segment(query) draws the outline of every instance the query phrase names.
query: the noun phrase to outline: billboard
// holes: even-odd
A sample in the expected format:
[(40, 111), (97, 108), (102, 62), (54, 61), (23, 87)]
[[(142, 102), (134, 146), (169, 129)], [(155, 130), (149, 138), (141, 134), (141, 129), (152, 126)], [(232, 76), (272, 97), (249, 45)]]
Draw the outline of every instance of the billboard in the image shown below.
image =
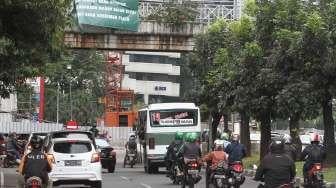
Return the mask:
[(75, 6), (74, 6), (78, 22), (80, 24), (111, 28), (119, 29), (124, 30), (137, 31), (139, 23), (139, 15), (138, 11), (139, 1), (137, 0), (75, 0)]

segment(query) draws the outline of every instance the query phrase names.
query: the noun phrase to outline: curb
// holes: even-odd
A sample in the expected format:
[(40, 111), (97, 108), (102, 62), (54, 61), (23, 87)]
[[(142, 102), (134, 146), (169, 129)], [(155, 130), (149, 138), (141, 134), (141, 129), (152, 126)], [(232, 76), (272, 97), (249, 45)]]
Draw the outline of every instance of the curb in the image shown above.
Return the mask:
[[(295, 183), (294, 187), (301, 187), (301, 186), (304, 181), (305, 180), (301, 177), (296, 177), (295, 179)], [(256, 170), (248, 169), (246, 169), (244, 173), (245, 173), (246, 176), (250, 177), (254, 177), (256, 172)], [(336, 188), (336, 182), (325, 182), (326, 186), (326, 188)]]

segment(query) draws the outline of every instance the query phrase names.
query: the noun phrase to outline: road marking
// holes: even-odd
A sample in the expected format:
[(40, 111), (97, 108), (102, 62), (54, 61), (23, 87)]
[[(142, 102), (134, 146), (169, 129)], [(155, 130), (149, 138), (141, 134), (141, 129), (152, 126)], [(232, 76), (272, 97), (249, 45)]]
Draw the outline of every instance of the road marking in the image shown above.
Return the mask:
[(2, 170), (0, 173), (0, 188), (4, 188), (4, 174)]
[(123, 176), (119, 176), (124, 180), (129, 181), (131, 181), (131, 179), (127, 177)]
[(146, 188), (153, 188), (151, 186), (143, 183), (140, 184), (140, 185)]

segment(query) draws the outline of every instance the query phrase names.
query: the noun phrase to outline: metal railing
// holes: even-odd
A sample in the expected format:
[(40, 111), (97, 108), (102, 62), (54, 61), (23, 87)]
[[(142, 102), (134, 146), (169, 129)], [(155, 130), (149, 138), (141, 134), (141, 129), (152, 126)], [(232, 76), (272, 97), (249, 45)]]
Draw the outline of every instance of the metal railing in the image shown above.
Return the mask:
[[(194, 0), (192, 1), (196, 6), (195, 11), (197, 12), (195, 20), (201, 23), (210, 23), (217, 19), (222, 18), (232, 20), (239, 19), (241, 16), (243, 2), (242, 4), (242, 0)], [(166, 5), (165, 1), (161, 0), (157, 0), (153, 1), (149, 0), (141, 0), (139, 7), (139, 14), (141, 18), (145, 18), (154, 13), (163, 10), (165, 5)]]

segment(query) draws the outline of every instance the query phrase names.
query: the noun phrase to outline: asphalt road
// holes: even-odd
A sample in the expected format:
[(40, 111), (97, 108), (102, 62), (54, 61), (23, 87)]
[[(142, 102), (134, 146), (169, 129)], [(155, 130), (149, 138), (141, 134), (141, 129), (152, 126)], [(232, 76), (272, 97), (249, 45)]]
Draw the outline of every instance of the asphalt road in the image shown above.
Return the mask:
[[(103, 174), (103, 188), (109, 188), (113, 187), (118, 188), (177, 188), (181, 186), (171, 184), (170, 179), (165, 176), (164, 170), (163, 168), (159, 174), (151, 174), (151, 175), (144, 173), (143, 166), (138, 165), (133, 168), (123, 168), (119, 163), (115, 173), (107, 173), (104, 169)], [(16, 184), (17, 177), (15, 173), (15, 169), (1, 169), (3, 175), (0, 174), (0, 178), (2, 175), (3, 177), (2, 181), (0, 185), (4, 186), (0, 188), (14, 188)], [(250, 188), (257, 187), (257, 183), (247, 178), (247, 180), (241, 188)], [(199, 188), (205, 188), (205, 179), (203, 174), (202, 180), (194, 187)]]
[[(117, 158), (118, 163), (116, 168), (115, 173), (107, 173), (107, 170), (103, 170), (103, 188), (113, 188), (111, 187), (118, 188), (178, 188), (181, 186), (172, 184), (169, 178), (167, 178), (165, 172), (165, 168), (161, 168), (159, 174), (146, 174), (144, 171), (143, 165), (137, 165), (133, 168), (128, 167), (124, 169), (121, 164), (124, 153), (121, 151), (117, 153), (118, 159)], [(15, 188), (17, 177), (15, 169), (0, 169), (0, 188)], [(253, 188), (257, 187), (258, 183), (254, 182), (249, 177), (241, 187), (244, 188)], [(199, 188), (205, 188), (205, 178), (203, 173), (202, 180), (194, 187)], [(74, 187), (79, 188), (78, 185)]]

